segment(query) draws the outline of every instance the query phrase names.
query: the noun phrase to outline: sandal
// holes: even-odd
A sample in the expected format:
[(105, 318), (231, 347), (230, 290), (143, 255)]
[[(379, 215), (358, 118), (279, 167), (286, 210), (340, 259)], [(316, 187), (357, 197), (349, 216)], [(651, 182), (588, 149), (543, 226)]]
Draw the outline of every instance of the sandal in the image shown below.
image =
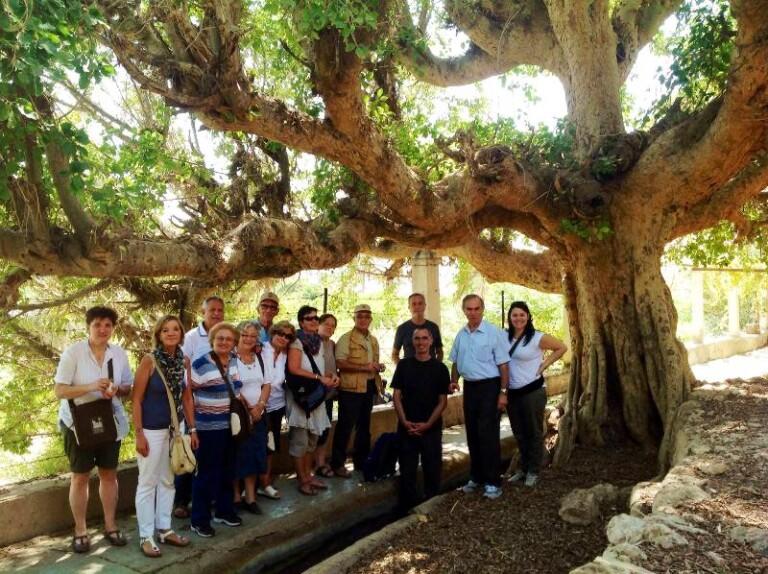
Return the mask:
[(347, 478), (351, 477), (351, 473), (343, 466), (340, 467), (336, 469), (333, 469), (333, 474), (338, 477), (343, 478)]
[(334, 472), (329, 465), (325, 464), (320, 466), (315, 470), (315, 474), (324, 478), (330, 478), (334, 476)]
[(186, 537), (178, 534), (170, 529), (163, 531), (158, 530), (158, 536), (160, 544), (166, 544), (170, 546), (183, 547), (189, 546), (190, 540)]
[(161, 556), (161, 551), (155, 543), (152, 537), (146, 537), (140, 539), (140, 548), (143, 554), (147, 557), (152, 558), (156, 558)]
[(105, 531), (104, 534), (105, 539), (113, 546), (117, 546), (119, 547), (124, 546), (128, 543), (122, 532), (118, 529), (110, 531)]
[(73, 551), (76, 553), (87, 553), (90, 549), (90, 542), (88, 534), (79, 536), (75, 535), (72, 540), (71, 546)]
[(311, 487), (315, 489), (319, 489), (324, 490), (328, 489), (328, 485), (321, 481), (316, 479), (312, 479), (309, 483)]
[(271, 485), (268, 485), (266, 488), (257, 490), (257, 494), (274, 500), (277, 500), (281, 498), (280, 492)]
[(190, 517), (190, 512), (186, 506), (177, 506), (173, 511), (173, 517), (180, 519), (186, 519)]
[(299, 493), (309, 496), (315, 496), (318, 494), (317, 492), (310, 483), (303, 483), (298, 487)]

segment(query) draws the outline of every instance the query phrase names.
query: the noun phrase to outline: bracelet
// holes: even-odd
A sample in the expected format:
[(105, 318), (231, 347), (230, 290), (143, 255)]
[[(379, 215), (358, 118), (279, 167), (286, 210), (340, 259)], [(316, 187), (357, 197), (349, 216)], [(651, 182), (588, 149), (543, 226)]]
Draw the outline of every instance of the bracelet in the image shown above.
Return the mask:
[(192, 428), (188, 429), (189, 434), (193, 433), (197, 433), (197, 431), (196, 427), (190, 427)]
[(321, 376), (319, 374), (315, 374), (315, 379), (319, 381), (320, 379), (321, 381)]

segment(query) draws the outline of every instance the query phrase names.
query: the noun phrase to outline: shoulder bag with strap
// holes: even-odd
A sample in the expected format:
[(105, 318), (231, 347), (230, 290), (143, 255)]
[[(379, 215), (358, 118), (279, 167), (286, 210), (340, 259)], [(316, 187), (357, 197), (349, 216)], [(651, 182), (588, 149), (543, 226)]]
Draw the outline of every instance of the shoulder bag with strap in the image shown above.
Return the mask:
[[(540, 375), (537, 379), (519, 388), (507, 388), (507, 395), (508, 399), (525, 395), (540, 388), (544, 385), (545, 380), (543, 375)], [(524, 335), (521, 335), (512, 346), (509, 352), (510, 359), (517, 347), (524, 337)]]
[(168, 383), (162, 370), (155, 358), (153, 354), (151, 356), (154, 368), (158, 373), (164, 385), (168, 398), (171, 415), (171, 434), (170, 455), (172, 471), (176, 475), (181, 475), (195, 472), (197, 465), (196, 458), (191, 446), (191, 436), (180, 433), (180, 428), (177, 408)]
[[(112, 399), (106, 399), (102, 398), (79, 404), (72, 399), (68, 400), (73, 422), (73, 429), (78, 446), (85, 449), (92, 449), (113, 442), (117, 441), (118, 434)], [(113, 361), (110, 357), (107, 364), (109, 381), (114, 381), (113, 366)]]
[[(326, 395), (326, 387), (322, 384), (318, 378), (313, 378), (305, 377), (291, 373), (286, 363), (286, 384), (291, 392), (295, 401), (305, 412), (307, 416), (320, 405), (324, 403)], [(313, 372), (319, 377), (323, 376), (308, 348), (302, 344), (303, 350), (309, 360)]]
[(227, 387), (228, 392), (230, 396), (230, 426), (233, 437), (238, 441), (244, 440), (250, 435), (251, 429), (251, 421), (249, 409), (242, 398), (235, 395), (233, 384), (229, 378), (228, 369), (228, 364), (226, 370), (216, 354), (212, 351), (210, 354), (213, 358)]

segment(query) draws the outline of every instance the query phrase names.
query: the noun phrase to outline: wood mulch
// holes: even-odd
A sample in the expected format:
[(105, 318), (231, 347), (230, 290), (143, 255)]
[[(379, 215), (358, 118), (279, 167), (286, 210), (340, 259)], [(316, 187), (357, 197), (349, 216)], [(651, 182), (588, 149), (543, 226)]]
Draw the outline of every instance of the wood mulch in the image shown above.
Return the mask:
[(566, 468), (549, 468), (542, 471), (538, 486), (530, 488), (505, 482), (503, 496), (491, 502), (478, 494), (450, 493), (445, 501), (431, 512), (427, 521), (405, 531), (398, 541), (393, 541), (360, 560), (353, 572), (360, 574), (470, 573), (475, 574), (515, 573), (536, 574), (562, 573), (591, 560), (606, 548), (605, 526), (610, 517), (626, 509), (616, 508), (605, 514), (600, 521), (588, 526), (567, 524), (558, 515), (561, 499), (575, 488), (588, 488), (602, 482), (609, 482), (619, 487), (629, 487), (640, 481), (652, 479), (656, 472), (656, 457), (628, 447), (598, 450), (577, 448)]

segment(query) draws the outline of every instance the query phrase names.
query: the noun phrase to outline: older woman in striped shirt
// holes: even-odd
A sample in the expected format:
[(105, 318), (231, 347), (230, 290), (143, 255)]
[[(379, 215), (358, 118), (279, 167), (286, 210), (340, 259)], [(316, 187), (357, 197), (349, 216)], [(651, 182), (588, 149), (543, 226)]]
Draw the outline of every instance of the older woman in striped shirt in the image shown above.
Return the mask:
[(190, 380), (195, 404), (195, 425), (189, 431), (197, 434), (199, 442), (197, 454), (198, 470), (193, 483), (193, 494), (191, 520), (191, 530), (202, 537), (213, 537), (216, 531), (211, 527), (211, 503), (216, 500), (216, 511), (212, 521), (234, 527), (243, 523), (235, 511), (232, 493), (232, 482), (235, 476), (235, 445), (230, 426), (230, 395), (228, 385), (235, 395), (239, 394), (242, 384), (238, 371), (237, 358), (233, 351), (239, 339), (239, 332), (233, 324), (221, 322), (214, 326), (209, 332), (212, 351), (195, 358), (191, 366)]

